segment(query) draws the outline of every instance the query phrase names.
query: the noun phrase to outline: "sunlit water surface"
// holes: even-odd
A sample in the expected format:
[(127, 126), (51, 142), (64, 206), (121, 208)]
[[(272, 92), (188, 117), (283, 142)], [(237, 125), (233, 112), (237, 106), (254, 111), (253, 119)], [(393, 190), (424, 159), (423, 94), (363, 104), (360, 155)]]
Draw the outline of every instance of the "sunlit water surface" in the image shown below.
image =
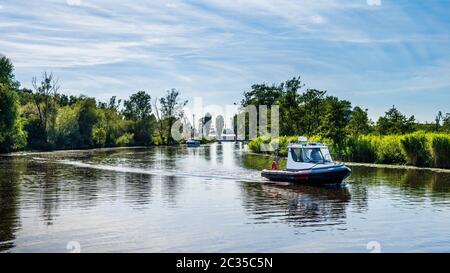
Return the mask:
[(13, 157), (0, 157), (0, 252), (69, 252), (73, 250), (84, 252), (361, 252), (380, 251), (385, 252), (450, 251), (450, 174), (428, 171), (353, 167), (353, 173), (343, 188), (296, 186), (283, 183), (269, 183), (260, 177), (260, 169), (270, 166), (271, 158), (263, 156), (248, 154), (242, 144), (224, 143), (191, 148), (181, 147), (157, 147), (145, 149), (130, 149), (60, 152), (37, 154), (32, 153)]

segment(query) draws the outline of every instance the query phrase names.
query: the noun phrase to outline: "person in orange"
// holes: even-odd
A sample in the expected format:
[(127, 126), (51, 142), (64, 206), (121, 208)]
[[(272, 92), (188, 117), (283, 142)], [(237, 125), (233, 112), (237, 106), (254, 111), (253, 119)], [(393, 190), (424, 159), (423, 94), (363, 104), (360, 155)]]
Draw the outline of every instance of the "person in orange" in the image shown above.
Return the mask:
[(279, 170), (279, 159), (278, 150), (277, 148), (274, 152), (274, 159), (272, 163), (272, 170)]

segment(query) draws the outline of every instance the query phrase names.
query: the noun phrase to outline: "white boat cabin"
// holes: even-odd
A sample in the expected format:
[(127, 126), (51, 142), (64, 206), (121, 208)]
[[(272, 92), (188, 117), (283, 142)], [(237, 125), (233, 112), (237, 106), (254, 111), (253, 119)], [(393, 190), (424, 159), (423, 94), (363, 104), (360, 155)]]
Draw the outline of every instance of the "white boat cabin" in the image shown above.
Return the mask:
[(327, 145), (320, 143), (311, 142), (307, 142), (306, 138), (299, 138), (299, 143), (292, 143), (288, 145), (288, 157), (286, 169), (289, 170), (302, 170), (309, 169), (317, 167), (324, 167), (324, 165), (334, 165), (332, 158)]

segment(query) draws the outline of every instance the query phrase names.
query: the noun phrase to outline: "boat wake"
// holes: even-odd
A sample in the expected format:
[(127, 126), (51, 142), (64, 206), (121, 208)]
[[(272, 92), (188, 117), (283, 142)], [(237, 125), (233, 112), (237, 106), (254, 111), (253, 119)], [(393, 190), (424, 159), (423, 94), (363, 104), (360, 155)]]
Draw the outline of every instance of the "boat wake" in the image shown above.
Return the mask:
[(94, 164), (81, 162), (77, 161), (67, 160), (49, 160), (41, 158), (34, 158), (36, 162), (47, 163), (52, 162), (54, 163), (72, 166), (79, 168), (86, 168), (107, 171), (125, 173), (145, 174), (152, 175), (160, 176), (183, 177), (194, 177), (210, 179), (214, 179), (231, 180), (239, 182), (262, 182), (262, 180), (259, 176), (250, 176), (248, 173), (246, 177), (240, 176), (221, 175), (209, 174), (205, 174), (189, 172), (176, 171), (165, 169), (148, 169), (136, 168), (125, 166), (116, 166), (101, 164)]

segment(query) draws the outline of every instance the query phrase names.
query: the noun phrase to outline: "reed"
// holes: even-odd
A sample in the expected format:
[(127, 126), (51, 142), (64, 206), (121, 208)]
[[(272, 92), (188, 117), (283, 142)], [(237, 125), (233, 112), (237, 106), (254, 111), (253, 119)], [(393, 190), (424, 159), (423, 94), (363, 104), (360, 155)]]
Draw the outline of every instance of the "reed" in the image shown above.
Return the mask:
[(415, 133), (403, 136), (400, 141), (407, 160), (407, 164), (415, 166), (430, 166), (431, 156), (427, 137), (425, 133), (419, 132), (420, 133)]
[(392, 135), (388, 136), (372, 136), (374, 144), (376, 148), (376, 163), (385, 164), (405, 164), (407, 160), (402, 148), (401, 143), (401, 137), (396, 135)]
[(355, 137), (348, 138), (345, 144), (346, 151), (345, 154), (345, 160), (348, 161), (370, 163), (376, 162), (377, 154), (376, 147), (373, 140), (371, 136), (357, 136)]
[[(336, 144), (333, 140), (315, 136), (309, 137), (309, 141), (326, 143), (330, 148), (333, 158), (339, 161), (349, 161), (367, 163), (396, 164), (404, 165), (405, 164), (424, 167), (450, 168), (450, 134), (444, 134), (417, 132), (412, 134), (402, 135), (390, 135), (386, 136), (372, 135), (368, 135), (348, 137), (340, 144)], [(257, 138), (249, 142), (249, 149), (260, 154), (262, 145), (269, 143), (273, 148), (278, 147), (280, 156), (286, 156), (288, 143), (297, 141), (298, 136), (280, 136), (282, 137), (271, 139), (265, 137), (261, 138)]]
[(433, 164), (435, 167), (442, 168), (450, 168), (450, 135), (441, 134), (439, 135), (435, 135), (432, 137), (431, 144), (431, 149), (433, 160)]

